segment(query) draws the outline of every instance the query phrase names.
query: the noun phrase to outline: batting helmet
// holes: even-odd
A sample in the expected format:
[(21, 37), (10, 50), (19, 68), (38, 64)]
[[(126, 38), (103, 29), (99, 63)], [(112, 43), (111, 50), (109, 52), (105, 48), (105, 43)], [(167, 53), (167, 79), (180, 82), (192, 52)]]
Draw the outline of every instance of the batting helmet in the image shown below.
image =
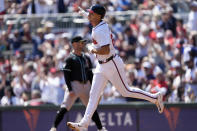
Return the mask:
[(97, 4), (95, 5), (94, 5), (90, 8), (92, 9), (87, 10), (91, 13), (95, 13), (101, 15), (101, 19), (102, 18), (105, 16), (106, 10), (102, 5)]

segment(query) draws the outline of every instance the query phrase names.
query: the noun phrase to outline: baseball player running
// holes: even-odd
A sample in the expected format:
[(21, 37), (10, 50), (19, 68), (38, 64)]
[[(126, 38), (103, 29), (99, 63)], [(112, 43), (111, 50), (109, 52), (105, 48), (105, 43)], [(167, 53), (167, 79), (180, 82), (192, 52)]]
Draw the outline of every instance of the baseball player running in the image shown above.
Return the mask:
[(87, 128), (90, 122), (92, 116), (97, 107), (102, 91), (103, 91), (108, 80), (114, 85), (121, 94), (122, 96), (127, 97), (131, 97), (136, 98), (143, 99), (155, 104), (158, 108), (158, 110), (161, 114), (163, 111), (164, 107), (162, 99), (164, 97), (160, 94), (162, 93), (153, 94), (144, 91), (137, 88), (129, 87), (127, 83), (126, 82), (126, 76), (124, 70), (124, 64), (121, 58), (116, 54), (115, 53), (115, 49), (113, 45), (113, 41), (112, 34), (108, 25), (105, 21), (101, 20), (104, 18), (106, 11), (104, 7), (100, 5), (93, 5), (89, 11), (88, 9), (88, 19), (90, 23), (91, 23), (93, 27), (92, 32), (92, 38), (93, 42), (92, 47), (88, 47), (89, 52), (95, 54), (97, 59), (98, 59), (99, 64), (97, 64), (94, 74), (92, 83), (92, 87), (91, 87), (89, 100), (85, 113), (84, 117), (82, 119), (79, 123), (68, 122), (67, 125), (72, 129), (76, 131), (80, 131)]
[[(65, 93), (64, 99), (59, 111), (58, 111), (54, 122), (52, 127), (49, 131), (56, 131), (59, 124), (62, 120), (66, 112), (68, 112), (74, 103), (77, 98), (79, 97), (84, 105), (88, 105), (89, 94), (91, 86), (92, 76), (93, 78), (92, 68), (92, 64), (90, 58), (82, 52), (85, 44), (85, 40), (84, 40), (79, 36), (75, 36), (71, 41), (73, 49), (73, 52), (71, 52), (69, 57), (66, 60), (66, 64), (63, 70), (64, 70), (64, 75), (69, 92), (69, 94)], [(98, 131), (107, 131), (102, 125), (98, 115), (97, 111), (95, 111), (92, 117), (92, 119), (95, 123), (98, 129)]]

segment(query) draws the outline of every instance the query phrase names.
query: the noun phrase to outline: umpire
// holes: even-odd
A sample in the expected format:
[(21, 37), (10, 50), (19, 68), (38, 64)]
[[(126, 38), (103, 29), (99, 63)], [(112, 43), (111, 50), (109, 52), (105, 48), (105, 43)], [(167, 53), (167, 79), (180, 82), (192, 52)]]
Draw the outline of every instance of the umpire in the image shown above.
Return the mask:
[[(61, 105), (60, 109), (57, 113), (55, 120), (52, 127), (50, 131), (56, 131), (59, 124), (62, 120), (66, 112), (68, 112), (74, 103), (77, 98), (81, 98), (80, 99), (85, 106), (87, 106), (89, 98), (89, 94), (91, 86), (91, 82), (93, 77), (92, 68), (93, 67), (90, 58), (86, 55), (83, 52), (86, 40), (83, 40), (80, 36), (73, 37), (71, 41), (73, 49), (68, 58), (66, 60), (66, 64), (64, 68), (64, 75), (69, 92), (67, 96), (65, 92), (65, 94), (63, 102)], [(96, 110), (93, 115), (92, 119), (95, 123), (99, 131), (106, 131), (106, 130), (102, 125), (98, 114)]]

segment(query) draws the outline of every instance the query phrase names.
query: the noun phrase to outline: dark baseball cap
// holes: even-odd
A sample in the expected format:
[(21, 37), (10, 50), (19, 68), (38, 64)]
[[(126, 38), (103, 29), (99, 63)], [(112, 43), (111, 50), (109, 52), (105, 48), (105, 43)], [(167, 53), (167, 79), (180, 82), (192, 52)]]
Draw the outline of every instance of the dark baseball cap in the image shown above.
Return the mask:
[(106, 10), (102, 5), (97, 4), (93, 6), (92, 5), (91, 9), (89, 9), (87, 10), (91, 13), (95, 13), (101, 15), (103, 18), (105, 16)]
[(71, 43), (78, 42), (86, 42), (88, 40), (84, 40), (81, 36), (75, 36), (77, 37), (73, 37), (71, 41)]

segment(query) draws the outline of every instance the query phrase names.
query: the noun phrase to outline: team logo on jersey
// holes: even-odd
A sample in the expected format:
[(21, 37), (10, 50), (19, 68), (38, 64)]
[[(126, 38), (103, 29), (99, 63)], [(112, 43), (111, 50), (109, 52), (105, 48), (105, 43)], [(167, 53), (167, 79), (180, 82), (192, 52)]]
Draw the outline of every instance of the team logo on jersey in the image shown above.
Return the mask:
[(93, 42), (96, 46), (97, 42), (97, 41), (93, 39)]

